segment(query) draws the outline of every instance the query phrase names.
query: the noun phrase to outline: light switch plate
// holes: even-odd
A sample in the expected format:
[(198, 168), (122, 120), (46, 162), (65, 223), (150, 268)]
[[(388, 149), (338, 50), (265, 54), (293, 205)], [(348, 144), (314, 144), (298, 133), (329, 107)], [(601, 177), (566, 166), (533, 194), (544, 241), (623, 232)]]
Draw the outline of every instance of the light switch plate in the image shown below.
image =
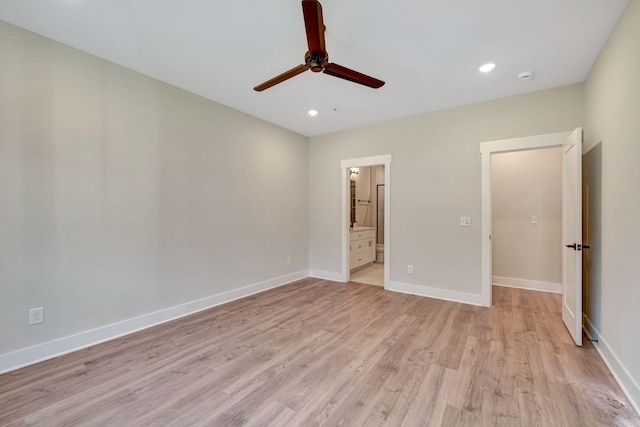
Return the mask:
[(460, 219), (460, 226), (465, 227), (470, 227), (471, 225), (471, 217), (465, 216), (461, 216)]

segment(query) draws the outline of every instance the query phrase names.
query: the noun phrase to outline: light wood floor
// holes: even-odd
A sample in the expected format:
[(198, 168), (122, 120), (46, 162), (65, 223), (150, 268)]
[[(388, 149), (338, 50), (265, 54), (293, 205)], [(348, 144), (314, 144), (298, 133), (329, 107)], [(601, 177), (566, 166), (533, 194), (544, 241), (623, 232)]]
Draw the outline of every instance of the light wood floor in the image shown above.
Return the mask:
[(592, 346), (575, 347), (561, 321), (559, 295), (495, 287), (493, 308), (489, 309), (390, 292), (378, 287), (352, 283), (348, 285), (308, 278), (299, 282), (209, 310), (103, 344), (0, 376), (0, 425), (92, 425), (133, 426), (241, 425), (304, 426), (326, 425), (453, 426), (557, 426), (640, 425), (640, 421)]
[(384, 286), (384, 264), (375, 262), (374, 263), (366, 267), (359, 270), (355, 271), (350, 274), (350, 280), (353, 282), (361, 283), (379, 286)]

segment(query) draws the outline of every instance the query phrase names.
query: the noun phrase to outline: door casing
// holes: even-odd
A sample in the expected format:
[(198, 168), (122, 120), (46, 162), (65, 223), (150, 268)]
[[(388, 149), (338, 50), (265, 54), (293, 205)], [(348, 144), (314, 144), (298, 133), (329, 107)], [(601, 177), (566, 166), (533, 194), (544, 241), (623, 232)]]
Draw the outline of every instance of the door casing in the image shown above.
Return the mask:
[(353, 167), (364, 167), (384, 165), (385, 169), (385, 175), (384, 240), (385, 247), (384, 254), (384, 286), (386, 290), (389, 284), (390, 254), (390, 240), (391, 190), (391, 163), (392, 159), (390, 154), (375, 156), (350, 159), (341, 161), (342, 213), (341, 217), (342, 249), (341, 278), (343, 282), (348, 282), (350, 278), (349, 261), (349, 216), (350, 196), (348, 188), (349, 186), (349, 169)]
[(492, 303), (492, 243), (491, 239), (492, 229), (491, 186), (491, 154), (558, 147), (562, 147), (573, 131), (555, 133), (485, 142), (480, 143), (480, 148), (482, 167), (482, 177), (481, 184), (482, 190), (481, 213), (482, 217), (481, 224), (481, 243), (482, 247), (481, 268), (481, 300), (483, 306), (490, 307)]

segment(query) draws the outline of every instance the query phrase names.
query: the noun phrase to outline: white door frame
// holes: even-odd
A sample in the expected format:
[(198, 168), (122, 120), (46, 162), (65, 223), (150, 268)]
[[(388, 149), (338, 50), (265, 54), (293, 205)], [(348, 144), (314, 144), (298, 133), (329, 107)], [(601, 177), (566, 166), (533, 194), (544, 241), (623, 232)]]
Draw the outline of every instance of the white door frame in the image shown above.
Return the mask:
[(350, 280), (349, 257), (349, 217), (348, 213), (350, 205), (350, 195), (348, 191), (349, 179), (349, 169), (353, 167), (367, 167), (371, 166), (384, 165), (385, 169), (385, 182), (384, 233), (384, 288), (387, 289), (389, 284), (390, 252), (390, 200), (391, 186), (390, 182), (391, 168), (391, 154), (368, 157), (351, 159), (341, 161), (341, 171), (342, 201), (341, 206), (342, 212), (341, 216), (342, 240), (342, 269), (341, 273), (342, 281), (346, 283)]
[(491, 141), (480, 143), (480, 147), (482, 166), (482, 240), (482, 266), (481, 270), (482, 280), (482, 293), (481, 300), (483, 306), (490, 307), (492, 303), (492, 243), (491, 239), (492, 229), (491, 186), (491, 154), (548, 148), (561, 147), (573, 131), (555, 133), (510, 139)]

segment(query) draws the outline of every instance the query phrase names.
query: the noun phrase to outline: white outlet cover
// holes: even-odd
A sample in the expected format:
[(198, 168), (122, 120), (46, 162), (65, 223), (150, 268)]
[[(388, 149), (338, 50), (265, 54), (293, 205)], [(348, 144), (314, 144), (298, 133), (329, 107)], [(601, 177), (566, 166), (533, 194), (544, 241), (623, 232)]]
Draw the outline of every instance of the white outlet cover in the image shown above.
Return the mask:
[(531, 224), (538, 224), (538, 216), (536, 215), (531, 215), (531, 219), (530, 220)]
[(42, 323), (44, 320), (44, 309), (43, 307), (39, 307), (37, 308), (33, 308), (29, 310), (29, 314), (28, 323), (30, 325)]
[(460, 219), (460, 226), (465, 227), (470, 227), (471, 225), (471, 217), (467, 216), (461, 216)]
[(408, 265), (407, 268), (407, 273), (409, 274), (413, 274), (413, 265)]

